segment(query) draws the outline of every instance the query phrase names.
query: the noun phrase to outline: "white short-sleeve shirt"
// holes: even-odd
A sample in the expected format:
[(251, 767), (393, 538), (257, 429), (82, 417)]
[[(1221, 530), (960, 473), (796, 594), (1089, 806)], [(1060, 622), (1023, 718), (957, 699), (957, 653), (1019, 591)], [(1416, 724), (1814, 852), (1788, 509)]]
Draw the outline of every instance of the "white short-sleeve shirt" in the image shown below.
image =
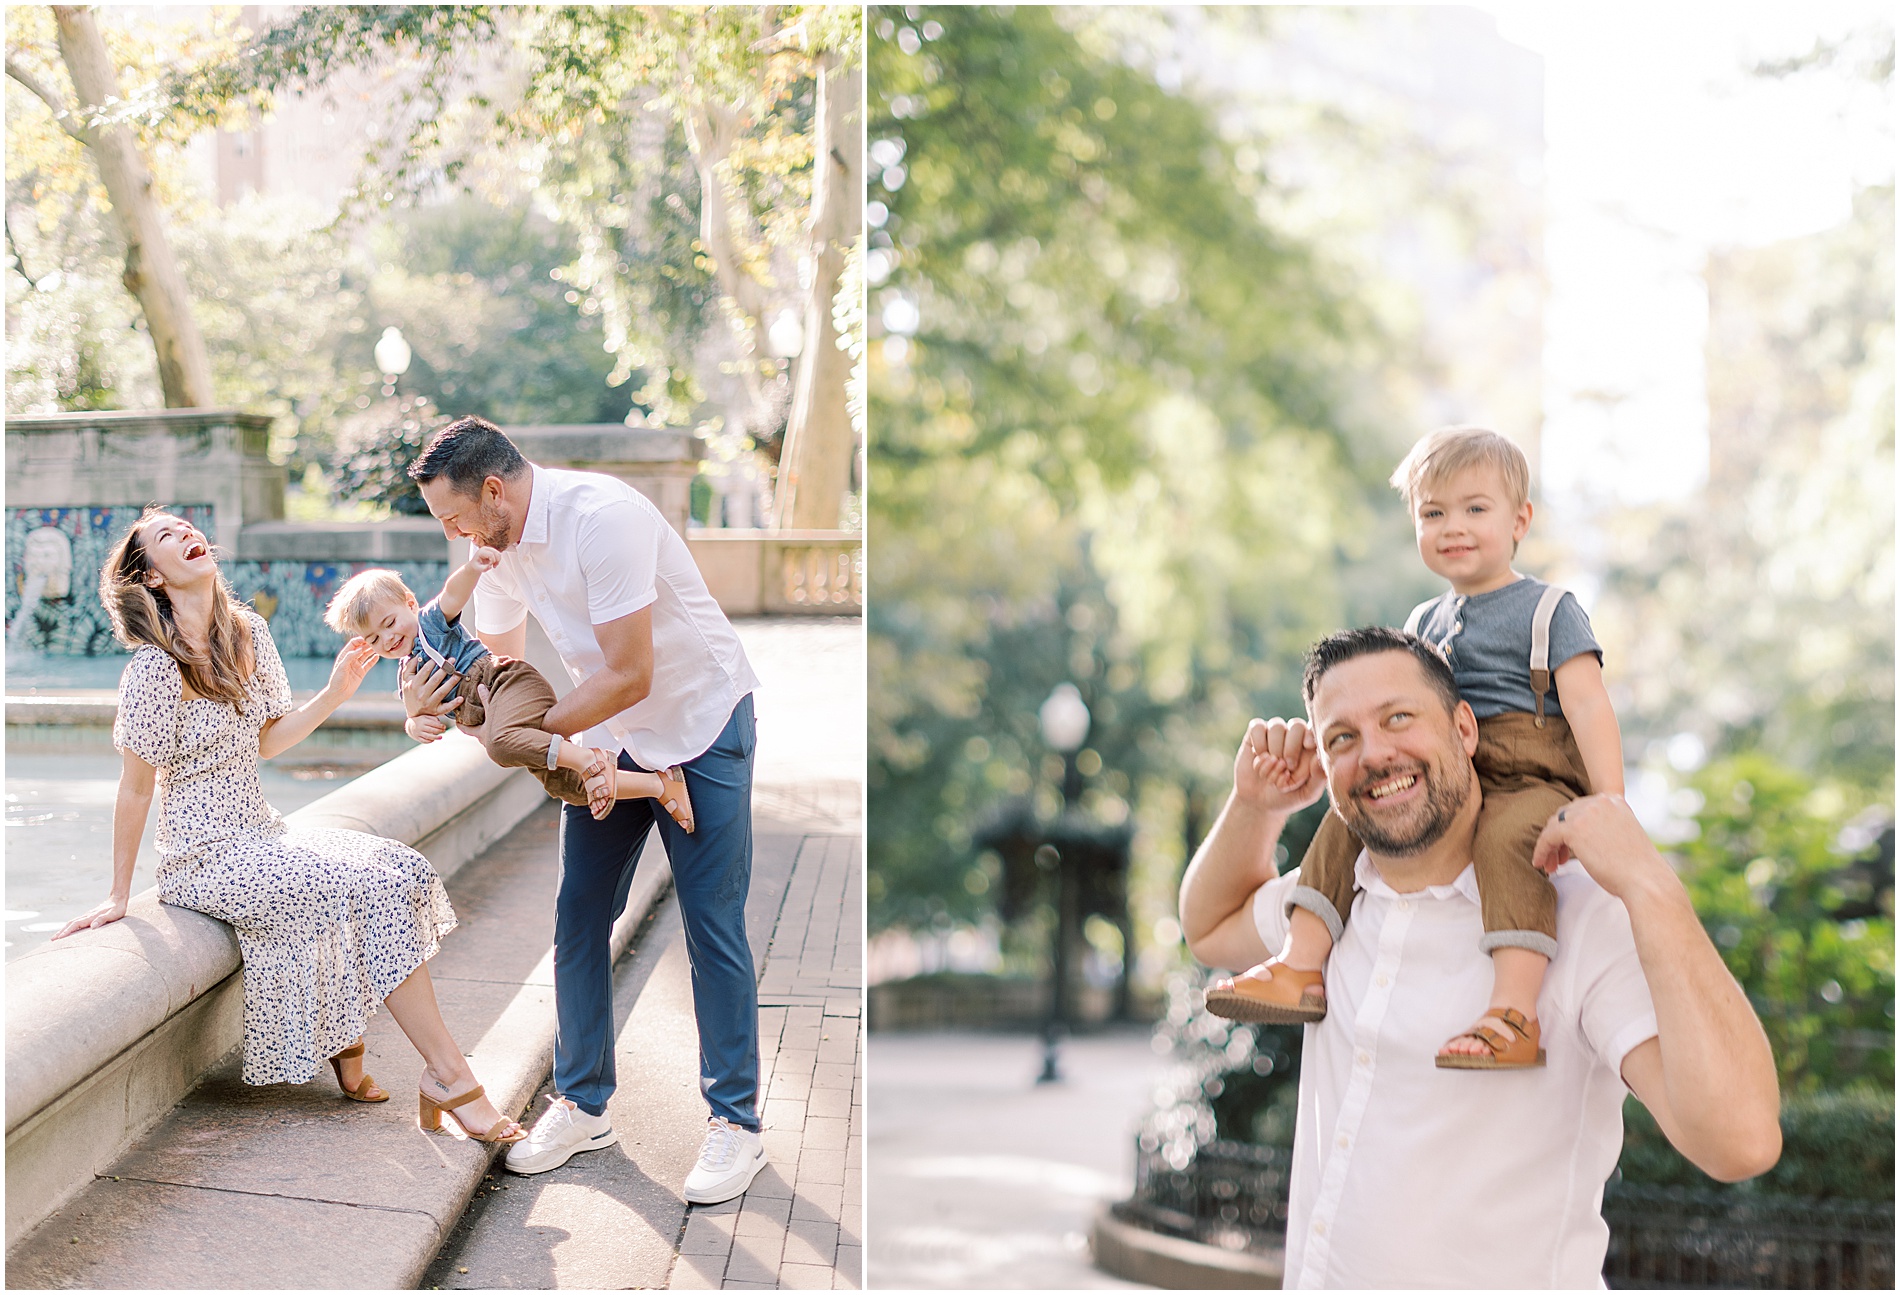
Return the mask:
[(503, 553), (500, 563), (480, 578), (471, 606), (477, 633), (506, 633), (534, 614), (577, 685), (606, 665), (592, 627), (652, 607), (653, 677), (648, 697), (581, 736), (588, 745), (624, 750), (646, 768), (661, 769), (698, 757), (717, 739), (737, 702), (759, 685), (735, 631), (709, 591), (685, 543), (651, 502), (628, 484), (606, 475), (533, 466), (531, 495), (520, 541)]
[[(1479, 951), (1482, 922), (1473, 868), (1451, 884), (1402, 895), (1392, 890), (1362, 852), (1351, 915), (1326, 967), (1327, 1018), (1305, 1028), (1286, 1249), (1286, 1288), (1599, 1288), (1608, 1239), (1600, 1201), (1623, 1144), (1621, 1061), (1658, 1029), (1625, 907), (1571, 861), (1557, 873), (1558, 945), (1538, 1003), (1546, 1067), (1508, 1073), (1438, 1069), (1432, 1059), (1445, 1042), (1484, 1014), (1493, 985), (1490, 959)], [(1256, 892), (1253, 917), (1268, 948), (1281, 948), (1288, 928), (1284, 897), (1299, 878), (1297, 868)]]

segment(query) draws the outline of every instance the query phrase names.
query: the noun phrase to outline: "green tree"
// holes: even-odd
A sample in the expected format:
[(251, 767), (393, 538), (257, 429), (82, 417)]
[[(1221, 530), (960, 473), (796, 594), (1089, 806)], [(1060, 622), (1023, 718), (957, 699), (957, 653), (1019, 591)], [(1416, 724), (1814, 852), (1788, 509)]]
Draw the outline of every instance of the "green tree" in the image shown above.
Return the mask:
[[(690, 417), (703, 398), (695, 367), (717, 313), (734, 325), (722, 368), (738, 380), (749, 406), (746, 432), (775, 451), (787, 410), (811, 425), (820, 450), (853, 433), (846, 386), (850, 368), (812, 358), (795, 377), (759, 344), (768, 321), (787, 309), (806, 318), (809, 346), (852, 352), (858, 341), (829, 329), (851, 248), (852, 207), (836, 189), (854, 193), (855, 124), (847, 114), (817, 112), (819, 98), (853, 103), (863, 41), (855, 6), (309, 6), (253, 37), (237, 57), (186, 70), (168, 83), (169, 100), (182, 111), (214, 115), (239, 104), (264, 109), (280, 94), (309, 90), (338, 69), (405, 56), (404, 99), (386, 143), (365, 158), (364, 201), (439, 192), (445, 182), (511, 188), (525, 173), (542, 203), (574, 231), (576, 255), (563, 271), (585, 314), (600, 316), (614, 384), (644, 376), (632, 401), (672, 421)], [(815, 212), (811, 187), (820, 150), (835, 181), (828, 206)], [(836, 518), (844, 482), (835, 472), (822, 474), (816, 507)], [(808, 289), (797, 283), (801, 257), (812, 267)], [(519, 83), (519, 95), (492, 89)]]
[(42, 25), (29, 19), (9, 23), (5, 64), (9, 79), (39, 100), (59, 130), (84, 152), (109, 198), (109, 210), (123, 249), (122, 286), (136, 301), (153, 349), (166, 407), (205, 407), (215, 403), (210, 360), (173, 247), (147, 155), (151, 144), (123, 114), (119, 69), (89, 6), (48, 6), (53, 32), (50, 41)]
[(1710, 262), (1709, 377), (1711, 468), (1708, 488), (1684, 505), (1640, 510), (1617, 520), (1600, 623), (1617, 660), (1634, 663), (1618, 715), (1637, 738), (1696, 732), (1715, 752), (1763, 749), (1801, 770), (1891, 792), (1894, 754), (1893, 441), (1893, 194), (1888, 185), (1861, 192), (1850, 220), (1833, 230), (1764, 248), (1724, 252)]
[(1218, 782), (1247, 714), (1297, 705), (1297, 661), (1307, 641), (1345, 621), (1403, 614), (1383, 576), (1357, 587), (1342, 569), (1380, 536), (1372, 500), (1397, 448), (1349, 417), (1342, 394), (1372, 332), (1314, 248), (1280, 233), (1261, 214), (1262, 179), (1240, 168), (1209, 107), (1168, 90), (1078, 10), (907, 7), (871, 10), (871, 401), (870, 566), (872, 923), (921, 925), (982, 912), (989, 899), (969, 862), (968, 831), (1003, 799), (1049, 791), (1033, 712), (1055, 682), (1073, 679), (1097, 716), (1089, 747), (1106, 771), (1093, 793), (1105, 815), (1138, 815), (1142, 857), (1178, 856), (1178, 826), (1155, 816), (1171, 785)]
[(1865, 793), (1834, 783), (1819, 783), (1758, 753), (1746, 753), (1707, 766), (1690, 783), (1705, 803), (1696, 816), (1698, 836), (1676, 847), (1697, 912), (1732, 973), (1749, 995), (1768, 1032), (1785, 1091), (1806, 1091), (1857, 1082), (1890, 1091), (1893, 1080), (1894, 941), (1890, 844), (1884, 866), (1870, 854), (1873, 833), (1865, 829)]

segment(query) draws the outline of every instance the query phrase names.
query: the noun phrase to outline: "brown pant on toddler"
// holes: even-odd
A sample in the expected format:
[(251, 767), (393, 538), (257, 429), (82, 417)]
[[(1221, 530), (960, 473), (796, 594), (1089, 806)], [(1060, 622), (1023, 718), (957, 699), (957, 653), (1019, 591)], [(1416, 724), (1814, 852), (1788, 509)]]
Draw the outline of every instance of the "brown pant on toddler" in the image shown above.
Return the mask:
[[(1501, 946), (1518, 946), (1554, 957), (1556, 946), (1556, 896), (1550, 879), (1531, 865), (1532, 850), (1549, 818), (1571, 800), (1590, 794), (1584, 763), (1565, 719), (1547, 715), (1540, 729), (1536, 715), (1505, 712), (1478, 722), (1478, 746), (1472, 760), (1483, 795), (1472, 853), (1485, 933), (1480, 947), (1487, 953)], [(1324, 819), (1301, 862), (1301, 883), (1287, 905), (1307, 907), (1325, 922), (1337, 942), (1355, 890), (1354, 869), (1362, 845), (1334, 808)], [(1300, 891), (1313, 891), (1331, 907), (1330, 914)]]
[[(467, 669), (457, 689), (463, 704), (451, 714), (458, 724), (480, 726), (487, 719), (482, 741), (489, 756), (499, 766), (528, 768), (552, 796), (570, 804), (585, 806), (589, 803), (581, 774), (566, 768), (547, 769), (550, 734), (540, 726), (557, 699), (549, 682), (529, 662), (490, 654)], [(489, 690), (485, 712), (476, 690), (484, 684)]]

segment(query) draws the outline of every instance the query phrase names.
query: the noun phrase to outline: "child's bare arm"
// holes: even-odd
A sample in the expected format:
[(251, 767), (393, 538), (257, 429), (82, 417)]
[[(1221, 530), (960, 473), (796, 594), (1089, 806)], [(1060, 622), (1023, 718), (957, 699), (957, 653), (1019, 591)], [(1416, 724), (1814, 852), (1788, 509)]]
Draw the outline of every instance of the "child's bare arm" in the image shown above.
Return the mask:
[(1583, 652), (1559, 666), (1553, 675), (1561, 708), (1574, 736), (1595, 794), (1622, 794), (1624, 790), (1624, 767), (1619, 725), (1603, 681), (1601, 665), (1593, 652)]
[(447, 620), (454, 621), (462, 614), (478, 583), (482, 572), (493, 568), (500, 558), (499, 551), (477, 545), (470, 560), (450, 575), (445, 583), (437, 601), (440, 609)]

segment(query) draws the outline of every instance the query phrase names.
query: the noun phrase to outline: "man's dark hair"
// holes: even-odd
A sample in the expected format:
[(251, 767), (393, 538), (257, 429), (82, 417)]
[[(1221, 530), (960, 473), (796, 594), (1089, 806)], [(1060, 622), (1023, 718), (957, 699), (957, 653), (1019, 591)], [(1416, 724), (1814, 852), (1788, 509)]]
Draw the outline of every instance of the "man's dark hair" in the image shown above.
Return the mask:
[(1332, 668), (1356, 657), (1391, 651), (1406, 652), (1417, 661), (1428, 682), (1443, 700), (1448, 712), (1454, 711), (1461, 698), (1453, 673), (1443, 654), (1434, 646), (1419, 636), (1383, 626), (1371, 626), (1337, 632), (1314, 643), (1306, 652), (1302, 684), (1303, 697), (1309, 712), (1320, 680)]
[(420, 456), (407, 468), (407, 475), (419, 483), (427, 483), (444, 476), (458, 494), (479, 498), (483, 481), (490, 476), (512, 480), (528, 469), (528, 462), (500, 429), (486, 420), (475, 416), (464, 416), (443, 428), (427, 443)]

